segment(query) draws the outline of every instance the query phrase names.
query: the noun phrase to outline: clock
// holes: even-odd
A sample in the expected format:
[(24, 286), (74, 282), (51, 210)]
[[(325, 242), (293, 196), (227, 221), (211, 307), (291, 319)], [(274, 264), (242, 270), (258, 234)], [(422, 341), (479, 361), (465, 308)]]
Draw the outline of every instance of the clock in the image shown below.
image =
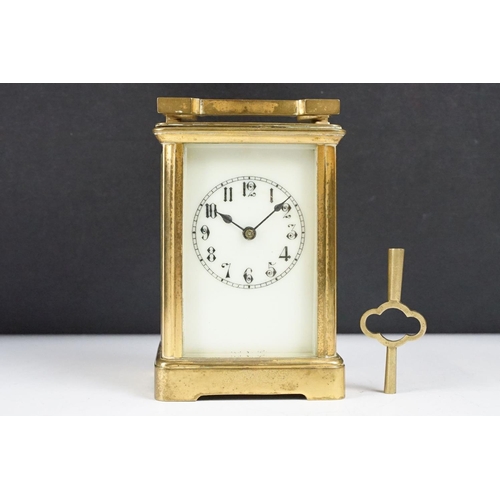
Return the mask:
[[(158, 110), (166, 119), (155, 127), (154, 132), (162, 147), (161, 214), (161, 340), (155, 365), (155, 398), (162, 401), (192, 401), (206, 395), (303, 395), (308, 399), (340, 399), (344, 397), (344, 362), (336, 350), (336, 146), (345, 133), (341, 127), (329, 123), (328, 117), (339, 112), (339, 100), (260, 101), (158, 98)], [(272, 122), (233, 121), (236, 116), (264, 116)], [(217, 121), (206, 121), (205, 116), (216, 117)]]

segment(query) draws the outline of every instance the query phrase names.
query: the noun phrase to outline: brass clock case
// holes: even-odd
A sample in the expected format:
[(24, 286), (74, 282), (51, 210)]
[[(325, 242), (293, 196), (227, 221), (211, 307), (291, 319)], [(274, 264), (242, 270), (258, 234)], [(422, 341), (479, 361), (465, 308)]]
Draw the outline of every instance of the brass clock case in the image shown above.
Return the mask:
[[(193, 401), (204, 395), (303, 395), (308, 399), (341, 399), (345, 396), (344, 364), (336, 349), (337, 306), (336, 253), (336, 147), (346, 132), (341, 127), (328, 123), (328, 116), (339, 112), (339, 100), (261, 101), (158, 98), (158, 112), (166, 115), (166, 121), (157, 125), (153, 132), (162, 146), (161, 216), (161, 340), (155, 364), (155, 398), (162, 401)], [(317, 147), (317, 341), (316, 356), (305, 358), (196, 358), (183, 356), (183, 295), (182, 270), (183, 248), (183, 171), (184, 145), (190, 143), (233, 144), (311, 144)], [(193, 120), (206, 115), (242, 116), (295, 116), (300, 123), (260, 122), (198, 122)]]

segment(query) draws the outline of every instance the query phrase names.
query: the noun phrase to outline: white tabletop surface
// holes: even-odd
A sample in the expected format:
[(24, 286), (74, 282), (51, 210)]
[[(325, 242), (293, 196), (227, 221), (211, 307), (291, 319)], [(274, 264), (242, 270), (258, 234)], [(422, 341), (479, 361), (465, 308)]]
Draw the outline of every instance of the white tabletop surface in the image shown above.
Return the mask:
[(102, 335), (0, 335), (0, 416), (109, 415), (221, 416), (288, 415), (389, 416), (409, 415), (414, 416), (465, 416), (500, 415), (500, 334), (427, 334), (420, 340), (406, 344), (398, 349), (397, 395), (383, 394), (385, 347), (361, 334), (338, 335), (338, 351), (346, 363), (346, 399), (338, 401), (308, 401), (299, 399), (221, 399), (182, 403), (155, 402), (153, 394), (154, 362), (159, 341), (159, 335)]
[(404, 498), (498, 498), (497, 467), (494, 453), (500, 446), (498, 419), (500, 412), (500, 335), (427, 335), (398, 349), (398, 394), (383, 394), (385, 348), (377, 342), (360, 334), (338, 336), (338, 349), (346, 364), (346, 399), (338, 401), (309, 401), (297, 399), (225, 399), (180, 403), (155, 402), (153, 395), (154, 362), (159, 341), (159, 335), (54, 335), (0, 336), (0, 432), (2, 475), (0, 498), (12, 499), (41, 498), (41, 492), (49, 492), (52, 500), (85, 500), (89, 498), (155, 498), (160, 493), (183, 498), (203, 498), (215, 490), (219, 499), (288, 498), (322, 498), (326, 491), (344, 499), (368, 498), (378, 491), (388, 500)]

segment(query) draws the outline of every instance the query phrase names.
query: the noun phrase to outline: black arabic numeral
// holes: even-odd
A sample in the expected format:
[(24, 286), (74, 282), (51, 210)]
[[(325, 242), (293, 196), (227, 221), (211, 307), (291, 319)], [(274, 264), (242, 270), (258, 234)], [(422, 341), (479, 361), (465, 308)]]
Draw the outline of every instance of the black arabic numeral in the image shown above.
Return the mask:
[(275, 263), (269, 262), (268, 265), (268, 269), (266, 272), (266, 276), (270, 278), (273, 278), (276, 274), (276, 270), (273, 266), (275, 265)]
[(287, 234), (287, 238), (290, 240), (292, 240), (296, 239), (297, 235), (297, 233), (294, 229), (296, 225), (297, 224), (289, 224), (288, 227), (290, 228), (290, 232)]
[(226, 279), (230, 279), (230, 269), (231, 263), (224, 263), (220, 265), (223, 269), (227, 267)]
[(253, 282), (253, 278), (252, 273), (253, 272), (251, 268), (247, 268), (245, 271), (243, 276), (245, 281), (247, 284), (251, 284)]
[(227, 201), (231, 202), (233, 201), (232, 196), (232, 192), (233, 188), (232, 187), (226, 188), (228, 187), (224, 187), (224, 202), (228, 202)]
[(203, 240), (207, 240), (208, 239), (210, 235), (210, 231), (208, 227), (205, 225), (203, 225), (200, 229), (201, 235), (202, 233), (202, 238)]
[(211, 203), (213, 204), (206, 204), (206, 217), (209, 218), (216, 218), (217, 216), (217, 207), (215, 203)]
[(243, 196), (246, 197), (255, 197), (256, 195), (255, 191), (256, 187), (256, 184), (252, 181), (248, 181), (250, 182), (243, 182)]
[(285, 246), (282, 252), (279, 257), (285, 260), (285, 262), (289, 262), (288, 261), (291, 257), (288, 253), (288, 248), (289, 247)]
[(212, 247), (210, 247), (207, 249), (208, 253), (207, 260), (210, 262), (214, 262), (216, 259), (215, 252), (216, 250)]
[(291, 207), (288, 203), (284, 203), (282, 209), (282, 211), (286, 214), (282, 217), (285, 218), (291, 218), (291, 214), (289, 213), (291, 209)]

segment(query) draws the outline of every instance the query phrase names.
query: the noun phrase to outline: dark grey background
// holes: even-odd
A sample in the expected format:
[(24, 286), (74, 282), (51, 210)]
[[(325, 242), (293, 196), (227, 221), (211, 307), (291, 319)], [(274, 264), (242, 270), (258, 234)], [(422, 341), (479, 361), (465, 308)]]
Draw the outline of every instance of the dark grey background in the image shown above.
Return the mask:
[[(341, 115), (332, 119), (348, 131), (338, 148), (338, 304), (340, 332), (359, 332), (360, 314), (386, 300), (387, 248), (404, 246), (406, 253), (402, 301), (427, 317), (429, 332), (500, 332), (499, 284), (500, 212), (498, 189), (500, 182), (500, 85), (484, 84), (21, 84), (0, 86), (0, 333), (153, 333), (159, 331), (159, 215), (160, 147), (151, 130), (162, 117), (155, 112), (157, 96), (232, 98), (341, 98)], [(411, 331), (416, 328), (395, 318), (384, 326)]]

